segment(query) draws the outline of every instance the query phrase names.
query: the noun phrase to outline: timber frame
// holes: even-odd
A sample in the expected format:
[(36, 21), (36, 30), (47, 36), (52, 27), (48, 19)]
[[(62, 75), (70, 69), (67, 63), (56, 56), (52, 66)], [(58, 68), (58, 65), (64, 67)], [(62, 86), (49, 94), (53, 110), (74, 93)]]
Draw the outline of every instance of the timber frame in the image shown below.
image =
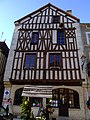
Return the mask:
[[(21, 26), (20, 29), (17, 30), (19, 31), (18, 38), (16, 48), (14, 52), (14, 56), (12, 70), (11, 74), (10, 81), (12, 84), (22, 84), (50, 85), (69, 85), (73, 86), (80, 85), (81, 87), (83, 79), (81, 77), (80, 67), (79, 63), (78, 50), (76, 35), (75, 31), (76, 29), (73, 24), (79, 22), (79, 19), (72, 15), (64, 11), (49, 3), (49, 4), (46, 5), (32, 13), (14, 22), (17, 24)], [(59, 53), (61, 54), (62, 64), (62, 68), (60, 69), (55, 68), (53, 69), (49, 68), (49, 57), (50, 53)], [(36, 62), (37, 60), (36, 65), (34, 69), (24, 69), (25, 58), (25, 54), (27, 54), (28, 53), (36, 53), (37, 55)], [(63, 29), (65, 33), (65, 44), (57, 44), (57, 37), (55, 38), (57, 31)], [(39, 39), (38, 44), (31, 44), (32, 37), (32, 33), (34, 32), (38, 32), (39, 34)], [(53, 22), (53, 16), (59, 16), (60, 18), (60, 22), (54, 23)], [(62, 25), (63, 23), (63, 27)]]

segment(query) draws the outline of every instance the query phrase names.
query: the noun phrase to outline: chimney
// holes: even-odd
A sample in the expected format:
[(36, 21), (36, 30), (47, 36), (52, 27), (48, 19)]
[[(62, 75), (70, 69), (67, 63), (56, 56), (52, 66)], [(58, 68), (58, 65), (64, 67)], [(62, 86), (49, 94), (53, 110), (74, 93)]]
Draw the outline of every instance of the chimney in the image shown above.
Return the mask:
[(72, 15), (72, 10), (67, 10), (66, 12)]

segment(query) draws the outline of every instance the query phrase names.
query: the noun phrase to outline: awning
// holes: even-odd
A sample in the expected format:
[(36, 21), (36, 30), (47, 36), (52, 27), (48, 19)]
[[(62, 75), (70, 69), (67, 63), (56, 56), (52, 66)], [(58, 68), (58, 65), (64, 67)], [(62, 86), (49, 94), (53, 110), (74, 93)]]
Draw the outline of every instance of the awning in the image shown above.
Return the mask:
[(52, 98), (52, 88), (54, 87), (50, 86), (46, 85), (48, 86), (44, 86), (40, 85), (42, 86), (38, 85), (25, 85), (22, 93), (22, 96), (31, 97), (37, 97), (48, 98)]

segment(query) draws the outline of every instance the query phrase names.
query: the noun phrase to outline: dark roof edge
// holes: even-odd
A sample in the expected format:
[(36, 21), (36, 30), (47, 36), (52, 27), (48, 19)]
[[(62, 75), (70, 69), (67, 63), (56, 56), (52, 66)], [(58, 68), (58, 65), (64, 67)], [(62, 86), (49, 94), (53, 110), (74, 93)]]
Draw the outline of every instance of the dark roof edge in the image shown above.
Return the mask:
[(76, 19), (79, 23), (80, 21), (80, 19), (72, 15), (61, 9), (55, 6), (50, 3), (48, 3), (48, 4), (40, 8), (29, 14), (23, 17), (18, 20), (17, 20), (13, 23), (19, 22), (27, 17), (29, 17), (39, 11), (45, 8), (46, 7), (51, 6), (57, 9), (62, 12), (68, 16), (69, 16), (74, 19)]
[(6, 43), (4, 42), (6, 41), (1, 42), (3, 41), (0, 41), (0, 48), (6, 57), (8, 56), (9, 50), (9, 49)]

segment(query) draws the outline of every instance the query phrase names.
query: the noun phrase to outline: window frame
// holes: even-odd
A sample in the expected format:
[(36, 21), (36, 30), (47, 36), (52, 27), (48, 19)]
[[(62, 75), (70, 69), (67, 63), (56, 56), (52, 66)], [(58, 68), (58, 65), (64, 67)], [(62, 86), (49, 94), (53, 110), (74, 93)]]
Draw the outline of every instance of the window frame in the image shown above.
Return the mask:
[[(58, 103), (56, 104), (56, 106), (54, 105), (54, 107), (56, 107), (56, 108), (59, 107), (59, 105), (60, 104), (59, 101), (60, 101), (60, 95), (64, 95), (67, 94), (68, 97), (67, 97), (67, 100), (68, 100), (67, 103), (68, 103), (68, 106), (70, 108), (80, 109), (79, 93), (78, 92), (71, 89), (68, 89), (68, 88), (57, 88), (57, 89), (55, 89), (52, 91), (52, 99), (54, 101), (55, 100), (55, 101), (58, 100)], [(70, 99), (70, 96), (72, 96), (73, 98)], [(70, 100), (71, 100), (71, 105), (70, 105)], [(57, 98), (55, 97), (57, 95)], [(61, 91), (61, 90), (63, 90)], [(70, 92), (71, 91), (71, 92)], [(77, 102), (77, 103), (76, 102)], [(58, 104), (58, 105), (57, 105)]]
[[(63, 29), (59, 29), (58, 31), (57, 29), (57, 44), (60, 45), (65, 45), (66, 44), (65, 35), (65, 30)], [(61, 35), (61, 36), (59, 34), (58, 34), (60, 31)], [(59, 37), (60, 36), (60, 41), (58, 39)], [(64, 42), (64, 43), (61, 42), (65, 41)], [(63, 33), (63, 34), (62, 35), (62, 33)], [(62, 40), (63, 39), (65, 40)], [(58, 36), (58, 35), (59, 35), (59, 36)]]
[(54, 15), (52, 19), (52, 23), (60, 23), (60, 16), (58, 15)]
[[(31, 97), (31, 106), (34, 107), (40, 107), (43, 103), (43, 98), (39, 97)], [(37, 103), (35, 105), (35, 102), (39, 102)], [(40, 104), (40, 102), (41, 102), (41, 103)]]
[[(31, 40), (31, 44), (38, 44), (39, 42), (39, 32), (35, 31), (32, 32)], [(34, 41), (33, 42), (33, 38), (36, 33), (38, 37), (38, 40)]]
[[(35, 53), (27, 53), (25, 54), (24, 65), (24, 69), (34, 69), (36, 66), (36, 62), (37, 54)], [(34, 65), (35, 63), (34, 67), (30, 66), (30, 61), (29, 63), (29, 67), (26, 67), (25, 63), (26, 65), (26, 57), (27, 55), (31, 55), (29, 56), (35, 55), (35, 58)], [(32, 57), (31, 56), (31, 58), (32, 58)]]
[[(20, 88), (16, 90), (14, 96), (14, 100), (13, 105), (18, 105), (22, 104), (22, 100), (23, 98), (22, 94), (23, 88)], [(18, 94), (19, 97), (17, 97)]]
[(90, 61), (87, 65), (87, 68), (88, 76), (90, 76)]
[[(49, 68), (55, 69), (56, 68), (60, 69), (61, 68), (62, 60), (61, 53), (49, 53)], [(56, 65), (57, 63), (56, 64), (54, 60), (54, 65), (50, 65), (50, 55), (60, 55), (59, 58), (60, 56), (59, 65)]]

